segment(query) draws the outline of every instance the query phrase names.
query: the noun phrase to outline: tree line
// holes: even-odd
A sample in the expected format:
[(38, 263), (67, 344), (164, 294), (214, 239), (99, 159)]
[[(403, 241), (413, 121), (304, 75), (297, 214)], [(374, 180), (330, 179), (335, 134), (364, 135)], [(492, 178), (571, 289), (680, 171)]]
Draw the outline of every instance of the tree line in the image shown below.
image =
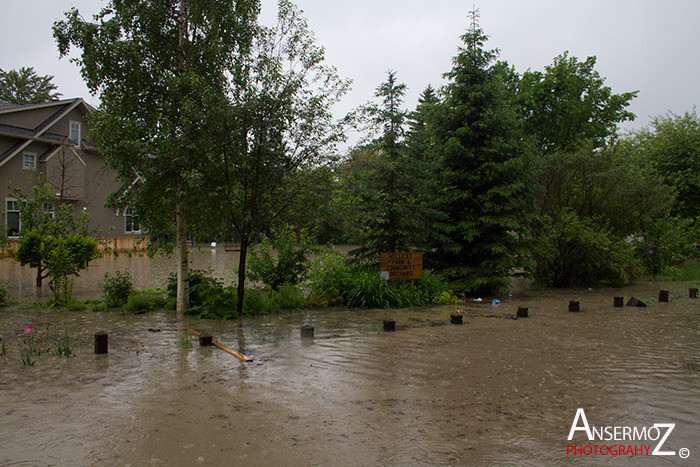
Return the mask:
[[(139, 186), (111, 201), (133, 207), (155, 247), (171, 248), (173, 237), (178, 264), (177, 281), (178, 313), (189, 308), (187, 239), (232, 238), (241, 243), (237, 307), (242, 311), (248, 247), (281, 225), (313, 231), (319, 241), (357, 244), (356, 261), (376, 262), (380, 251), (422, 250), (428, 266), (444, 275), (454, 290), (477, 294), (490, 293), (506, 287), (513, 274), (529, 274), (549, 286), (593, 285), (602, 282), (623, 283), (646, 271), (656, 274), (689, 254), (697, 238), (700, 183), (698, 161), (700, 126), (695, 112), (657, 117), (648, 128), (630, 135), (619, 135), (618, 125), (635, 117), (627, 109), (636, 92), (614, 94), (595, 69), (595, 56), (582, 61), (565, 52), (543, 71), (518, 72), (491, 50), (474, 10), (443, 87), (424, 89), (416, 108), (410, 111), (402, 106), (406, 87), (391, 70), (371, 100), (341, 121), (335, 121), (330, 110), (350, 86), (325, 59), (300, 11), (288, 0), (280, 0), (277, 25), (269, 28), (258, 23), (260, 1), (171, 0), (160, 2), (113, 1), (90, 22), (73, 9), (53, 29), (63, 57), (74, 47), (82, 52), (77, 60), (90, 91), (100, 95), (101, 105), (91, 120), (91, 134), (110, 165), (128, 182), (139, 176)], [(368, 131), (368, 137), (341, 158), (335, 147), (350, 124)]]

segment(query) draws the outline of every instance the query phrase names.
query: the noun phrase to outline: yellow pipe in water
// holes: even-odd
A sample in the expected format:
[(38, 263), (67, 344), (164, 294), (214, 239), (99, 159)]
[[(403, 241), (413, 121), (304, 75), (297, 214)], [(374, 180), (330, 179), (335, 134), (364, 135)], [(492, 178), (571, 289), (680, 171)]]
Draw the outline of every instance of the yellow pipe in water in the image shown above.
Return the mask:
[[(212, 341), (212, 345), (213, 345), (236, 357), (244, 362), (249, 362), (253, 361), (253, 359), (242, 354), (234, 350), (227, 346), (216, 341)], [(187, 331), (198, 337), (201, 336), (199, 332), (193, 329), (190, 329)]]

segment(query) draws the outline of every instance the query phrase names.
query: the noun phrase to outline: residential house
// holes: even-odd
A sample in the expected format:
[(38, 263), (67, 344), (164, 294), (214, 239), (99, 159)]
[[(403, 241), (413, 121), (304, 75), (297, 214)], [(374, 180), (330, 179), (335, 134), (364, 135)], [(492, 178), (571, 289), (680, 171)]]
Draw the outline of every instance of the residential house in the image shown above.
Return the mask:
[[(41, 173), (55, 192), (60, 202), (71, 203), (76, 210), (87, 210), (91, 228), (97, 229), (102, 237), (110, 239), (110, 246), (121, 249), (133, 248), (140, 233), (138, 224), (130, 209), (118, 209), (106, 206), (107, 196), (125, 188), (115, 180), (115, 172), (103, 166), (103, 159), (95, 145), (87, 140), (87, 122), (85, 117), (95, 110), (81, 98), (77, 98), (36, 104), (18, 105), (0, 101), (0, 200), (2, 204), (1, 220), (10, 238), (17, 235), (22, 223), (19, 210), (20, 200), (16, 199), (12, 189), (18, 188), (25, 194), (30, 194)], [(47, 206), (49, 210), (55, 207)]]

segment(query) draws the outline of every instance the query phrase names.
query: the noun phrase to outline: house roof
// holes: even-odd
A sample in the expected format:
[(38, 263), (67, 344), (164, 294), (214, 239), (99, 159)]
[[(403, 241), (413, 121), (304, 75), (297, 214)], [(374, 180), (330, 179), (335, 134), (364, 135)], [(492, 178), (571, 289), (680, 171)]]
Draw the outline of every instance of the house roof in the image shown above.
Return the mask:
[(19, 104), (16, 104), (0, 100), (0, 110), (10, 109), (19, 106)]
[[(89, 113), (96, 110), (81, 98), (70, 99), (34, 104), (18, 105), (0, 101), (0, 115), (39, 109), (55, 107), (55, 111), (46, 119), (33, 129), (27, 129), (5, 124), (0, 124), (0, 135), (18, 138), (18, 142), (0, 155), (0, 167), (34, 141), (52, 144), (61, 144), (67, 137), (50, 133), (48, 130), (75, 108), (81, 107)], [(89, 144), (83, 140), (86, 149), (95, 149), (95, 144)]]

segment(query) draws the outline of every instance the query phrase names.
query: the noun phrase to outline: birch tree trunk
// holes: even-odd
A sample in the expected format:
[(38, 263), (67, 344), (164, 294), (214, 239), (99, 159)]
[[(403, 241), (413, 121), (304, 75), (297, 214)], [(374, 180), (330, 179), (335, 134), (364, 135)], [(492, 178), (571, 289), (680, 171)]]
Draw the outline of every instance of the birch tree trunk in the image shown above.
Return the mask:
[(177, 271), (176, 314), (177, 319), (181, 319), (186, 311), (189, 307), (189, 284), (188, 277), (189, 273), (188, 254), (187, 235), (185, 218), (182, 212), (182, 207), (179, 202), (175, 207), (176, 235), (176, 257), (178, 265)]

